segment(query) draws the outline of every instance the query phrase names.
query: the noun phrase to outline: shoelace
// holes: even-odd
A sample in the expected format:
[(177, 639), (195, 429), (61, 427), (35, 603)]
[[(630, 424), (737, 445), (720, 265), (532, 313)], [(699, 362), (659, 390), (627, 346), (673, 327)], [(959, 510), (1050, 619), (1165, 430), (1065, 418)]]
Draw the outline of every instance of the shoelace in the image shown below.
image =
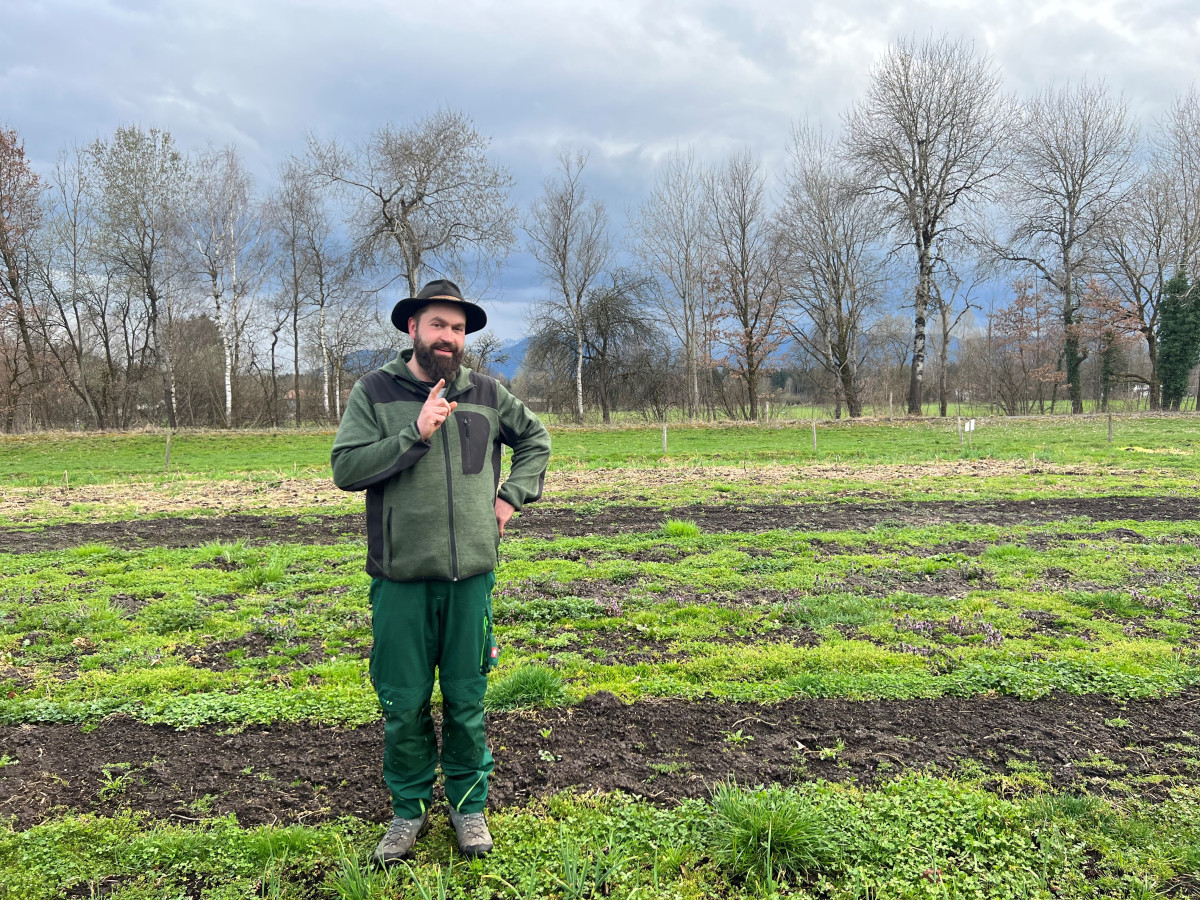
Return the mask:
[(487, 828), (485, 816), (481, 813), (475, 813), (473, 814), (464, 814), (461, 820), (461, 827), (465, 837), (472, 842), (479, 841), (483, 841), (489, 838), (490, 834)]
[(394, 819), (386, 835), (386, 840), (388, 844), (396, 844), (408, 840), (419, 828), (419, 823), (408, 820), (398, 819)]

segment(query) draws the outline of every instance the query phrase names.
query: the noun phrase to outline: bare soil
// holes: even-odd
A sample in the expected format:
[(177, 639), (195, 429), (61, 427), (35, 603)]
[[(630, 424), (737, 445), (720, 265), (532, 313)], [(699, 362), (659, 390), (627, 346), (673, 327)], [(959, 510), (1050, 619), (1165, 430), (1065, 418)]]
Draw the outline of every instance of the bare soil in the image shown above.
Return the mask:
[[(760, 532), (783, 528), (807, 531), (867, 530), (883, 524), (901, 527), (961, 523), (1003, 525), (1047, 523), (1077, 518), (1099, 521), (1192, 521), (1200, 519), (1200, 499), (1181, 497), (1095, 497), (1022, 500), (895, 502), (844, 502), (767, 505), (694, 505), (672, 508), (616, 505), (584, 514), (568, 506), (530, 506), (509, 525), (513, 536), (548, 538), (644, 532), (656, 530), (668, 519), (690, 519), (709, 532)], [(364, 514), (313, 516), (236, 514), (232, 515), (62, 524), (39, 530), (0, 528), (0, 552), (16, 553), (55, 550), (96, 542), (128, 548), (157, 547), (191, 547), (214, 541), (232, 542), (328, 544), (360, 539), (366, 534)], [(1141, 537), (1131, 531), (1130, 541)]]
[[(1009, 763), (1035, 764), (1057, 787), (1154, 798), (1178, 784), (1200, 784), (1200, 690), (1165, 699), (1123, 702), (1105, 697), (1056, 695), (1032, 702), (997, 696), (908, 701), (793, 700), (774, 705), (662, 700), (624, 704), (611, 694), (595, 694), (576, 707), (489, 715), (489, 737), (497, 763), (488, 799), (493, 808), (522, 803), (531, 797), (565, 789), (618, 790), (662, 804), (707, 795), (713, 783), (732, 777), (743, 783), (791, 783), (818, 778), (869, 783), (915, 769), (953, 770), (967, 760), (994, 774), (989, 786), (1003, 793), (1018, 789)], [(242, 824), (316, 822), (350, 814), (381, 823), (390, 813), (380, 771), (381, 725), (349, 730), (287, 723), (232, 732), (212, 726), (183, 732), (112, 717), (91, 731), (64, 725), (0, 726), (0, 756), (13, 761), (0, 768), (0, 817), (20, 830), (70, 810), (110, 814), (127, 807), (164, 819), (194, 820), (233, 812)]]

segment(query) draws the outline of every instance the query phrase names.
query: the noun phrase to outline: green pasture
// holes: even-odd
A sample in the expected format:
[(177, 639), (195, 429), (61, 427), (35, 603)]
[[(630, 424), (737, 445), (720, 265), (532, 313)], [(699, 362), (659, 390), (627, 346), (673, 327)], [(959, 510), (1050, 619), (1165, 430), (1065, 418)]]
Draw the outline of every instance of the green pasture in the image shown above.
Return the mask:
[[(554, 452), (551, 469), (643, 468), (774, 463), (797, 465), (809, 463), (890, 464), (959, 459), (1029, 460), (1063, 465), (1085, 464), (1119, 468), (1147, 468), (1194, 473), (1200, 470), (1200, 419), (1190, 415), (1114, 418), (1114, 442), (1109, 443), (1106, 417), (1056, 417), (978, 420), (969, 445), (961, 443), (956, 419), (819, 422), (815, 452), (810, 422), (778, 424), (672, 425), (667, 429), (667, 453), (663, 453), (661, 427), (553, 428)], [(266, 432), (181, 431), (171, 434), (169, 467), (166, 431), (93, 434), (59, 433), (0, 437), (0, 486), (50, 486), (191, 479), (311, 477), (327, 479), (332, 430)]]

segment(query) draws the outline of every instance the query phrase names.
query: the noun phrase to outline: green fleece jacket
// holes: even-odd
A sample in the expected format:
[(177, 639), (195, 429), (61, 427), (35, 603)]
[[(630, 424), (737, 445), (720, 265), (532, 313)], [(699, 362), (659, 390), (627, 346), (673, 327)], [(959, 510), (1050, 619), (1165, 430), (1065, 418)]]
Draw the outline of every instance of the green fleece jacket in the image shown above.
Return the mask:
[[(405, 349), (395, 360), (361, 378), (353, 387), (331, 452), (334, 483), (344, 491), (366, 490), (368, 550), (367, 570), (371, 575), (395, 581), (458, 580), (495, 569), (500, 538), (494, 510), (496, 494), (518, 510), (541, 495), (550, 448), (550, 436), (539, 420), (496, 380), (463, 367), (446, 389), (445, 398), (459, 405), (428, 442), (421, 438), (416, 422), (430, 388), (415, 378), (406, 365), (413, 351)], [(513, 448), (509, 478), (501, 486), (501, 443)]]

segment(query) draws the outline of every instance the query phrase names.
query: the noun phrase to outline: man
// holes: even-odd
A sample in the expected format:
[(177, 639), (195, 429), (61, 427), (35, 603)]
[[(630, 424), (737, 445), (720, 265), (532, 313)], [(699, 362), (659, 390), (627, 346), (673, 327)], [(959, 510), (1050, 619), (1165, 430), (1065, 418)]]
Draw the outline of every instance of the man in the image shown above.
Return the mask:
[[(485, 742), (483, 698), (497, 651), (492, 635), (491, 595), (500, 539), (512, 514), (541, 495), (551, 441), (542, 423), (494, 379), (460, 366), (466, 335), (486, 326), (485, 310), (464, 298), (454, 282), (437, 279), (393, 308), (392, 323), (412, 338), (413, 348), (354, 384), (332, 450), (333, 481), (345, 491), (365, 490), (373, 638), (370, 673), (384, 713), (385, 733), (383, 772), (392, 797), (394, 819), (374, 853), (381, 867), (412, 856), (415, 841), (427, 824), (438, 760), (430, 702), (436, 666), (443, 700), (441, 763), (451, 820), (463, 855), (480, 856), (493, 848), (484, 810), (493, 760)], [(501, 443), (512, 447), (511, 472), (501, 486)]]

